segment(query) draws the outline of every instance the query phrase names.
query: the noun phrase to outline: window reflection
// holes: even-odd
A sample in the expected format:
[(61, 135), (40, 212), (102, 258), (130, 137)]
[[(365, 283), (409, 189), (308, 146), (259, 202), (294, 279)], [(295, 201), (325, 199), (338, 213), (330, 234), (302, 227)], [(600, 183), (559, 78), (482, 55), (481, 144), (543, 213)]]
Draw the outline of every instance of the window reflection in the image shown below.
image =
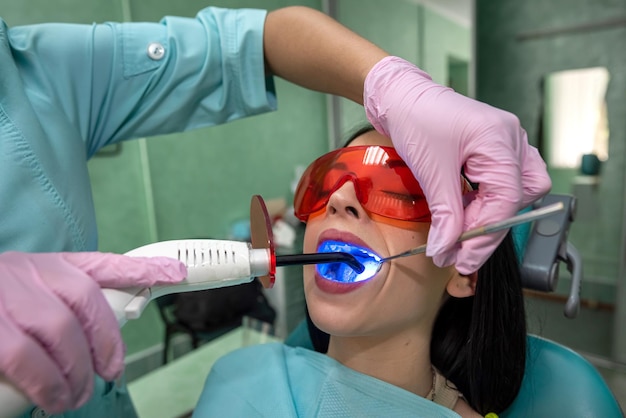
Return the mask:
[(545, 125), (547, 160), (550, 168), (575, 168), (580, 167), (583, 155), (593, 154), (601, 161), (608, 159), (608, 146), (609, 136), (605, 98), (609, 79), (609, 72), (604, 66), (563, 71), (547, 75), (545, 86), (546, 114), (544, 115)]

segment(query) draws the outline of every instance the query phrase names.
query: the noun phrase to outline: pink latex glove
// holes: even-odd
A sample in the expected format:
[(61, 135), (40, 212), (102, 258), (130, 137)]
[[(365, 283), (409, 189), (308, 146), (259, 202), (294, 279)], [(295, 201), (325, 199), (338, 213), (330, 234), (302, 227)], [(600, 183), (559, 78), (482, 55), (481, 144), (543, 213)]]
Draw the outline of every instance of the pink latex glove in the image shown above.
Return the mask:
[(72, 253), (31, 253), (7, 252), (0, 255), (0, 374), (24, 393), (30, 400), (50, 413), (57, 413), (82, 406), (91, 396), (94, 384), (94, 371), (108, 382), (114, 380), (123, 372), (125, 350), (117, 321), (100, 288), (118, 288), (173, 283), (186, 278), (186, 268), (179, 261), (165, 257), (143, 258), (96, 252)]
[[(477, 271), (505, 236), (505, 231), (468, 240), (459, 245), (455, 243), (464, 230), (505, 219), (544, 195), (550, 190), (551, 182), (544, 162), (536, 149), (529, 145), (526, 133), (521, 127), (518, 118), (512, 114), (456, 93), (451, 89), (433, 82), (430, 76), (414, 65), (397, 57), (390, 56), (383, 59), (372, 68), (366, 78), (364, 89), (364, 104), (368, 119), (379, 132), (391, 138), (400, 156), (407, 162), (423, 189), (432, 213), (432, 224), (428, 239), (427, 253), (439, 267), (455, 264), (459, 273), (468, 274)], [(467, 177), (473, 182), (480, 183), (476, 198), (463, 210), (458, 177), (464, 165)]]

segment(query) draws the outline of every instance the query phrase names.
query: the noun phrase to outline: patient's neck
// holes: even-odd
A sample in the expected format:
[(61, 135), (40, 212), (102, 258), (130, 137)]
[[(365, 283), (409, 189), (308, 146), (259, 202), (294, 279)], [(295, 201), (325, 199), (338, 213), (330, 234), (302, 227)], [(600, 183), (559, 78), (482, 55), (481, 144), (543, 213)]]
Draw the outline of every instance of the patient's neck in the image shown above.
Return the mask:
[(329, 344), (328, 355), (348, 367), (355, 370), (387, 382), (424, 397), (431, 391), (433, 379), (430, 358), (430, 335), (424, 336), (417, 333), (406, 332), (383, 337), (343, 337), (331, 336)]

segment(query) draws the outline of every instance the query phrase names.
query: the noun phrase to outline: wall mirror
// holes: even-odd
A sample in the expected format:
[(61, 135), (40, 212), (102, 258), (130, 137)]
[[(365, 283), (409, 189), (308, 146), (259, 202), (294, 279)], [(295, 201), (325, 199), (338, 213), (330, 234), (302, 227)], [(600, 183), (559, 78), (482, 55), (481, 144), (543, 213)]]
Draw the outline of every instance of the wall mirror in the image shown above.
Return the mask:
[(570, 193), (573, 179), (581, 175), (597, 176), (602, 162), (609, 158), (609, 135), (605, 97), (609, 81), (609, 71), (603, 67), (593, 67), (555, 72), (547, 75), (544, 81), (544, 101), (542, 153), (547, 162), (550, 173), (553, 178), (553, 191), (560, 193)]

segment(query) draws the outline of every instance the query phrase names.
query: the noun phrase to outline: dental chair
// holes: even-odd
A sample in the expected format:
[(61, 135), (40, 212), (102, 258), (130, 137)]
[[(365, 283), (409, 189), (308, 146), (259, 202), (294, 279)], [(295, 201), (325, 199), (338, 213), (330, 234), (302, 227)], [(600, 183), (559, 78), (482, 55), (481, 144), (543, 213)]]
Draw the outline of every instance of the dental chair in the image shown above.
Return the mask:
[[(526, 368), (521, 390), (514, 402), (500, 417), (553, 417), (618, 418), (624, 416), (616, 399), (608, 386), (596, 368), (579, 354), (560, 344), (541, 337), (529, 334), (527, 338), (527, 357)], [(519, 253), (524, 255), (521, 265), (522, 285), (527, 289), (552, 293), (556, 288), (560, 263), (564, 261), (572, 278), (569, 296), (564, 307), (564, 315), (569, 318), (574, 318), (578, 314), (580, 305), (580, 288), (582, 280), (582, 265), (581, 258), (577, 250), (567, 239), (569, 228), (575, 217), (575, 198), (571, 196), (550, 194), (535, 205), (542, 206), (563, 201), (566, 210), (534, 223), (528, 235), (516, 236)]]
[(521, 389), (513, 404), (499, 416), (509, 418), (528, 417), (609, 418), (619, 418), (624, 416), (616, 399), (606, 383), (594, 366), (576, 352), (562, 345), (538, 336), (527, 335), (527, 360), (525, 373)]
[[(597, 369), (579, 354), (560, 344), (538, 336), (529, 334), (527, 338), (527, 355), (526, 368), (520, 392), (511, 406), (501, 414), (499, 418), (619, 418), (624, 416), (616, 399)], [(555, 291), (560, 262), (564, 262), (572, 276), (572, 283), (564, 311), (565, 316), (572, 319), (578, 314), (580, 303), (579, 295), (582, 276), (581, 258), (574, 246), (567, 241), (568, 230), (575, 214), (575, 198), (571, 196), (550, 194), (537, 203), (536, 208), (562, 201), (566, 210), (536, 222), (527, 230), (516, 231), (515, 237), (520, 254), (524, 254), (522, 262), (522, 280), (524, 288), (548, 292)], [(306, 321), (301, 322), (285, 341), (287, 345), (313, 349), (313, 343), (310, 338)]]

